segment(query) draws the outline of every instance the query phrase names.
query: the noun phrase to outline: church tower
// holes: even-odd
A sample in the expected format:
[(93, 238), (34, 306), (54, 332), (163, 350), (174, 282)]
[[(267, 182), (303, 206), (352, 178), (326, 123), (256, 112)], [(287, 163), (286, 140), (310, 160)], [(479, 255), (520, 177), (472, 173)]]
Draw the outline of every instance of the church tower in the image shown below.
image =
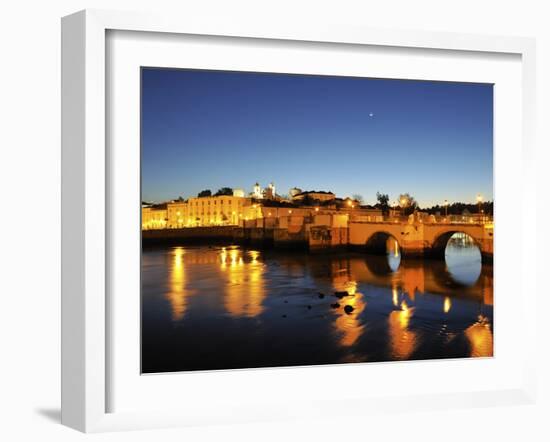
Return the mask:
[(253, 188), (253, 197), (258, 199), (262, 199), (263, 195), (262, 196), (262, 191), (261, 187), (257, 181)]

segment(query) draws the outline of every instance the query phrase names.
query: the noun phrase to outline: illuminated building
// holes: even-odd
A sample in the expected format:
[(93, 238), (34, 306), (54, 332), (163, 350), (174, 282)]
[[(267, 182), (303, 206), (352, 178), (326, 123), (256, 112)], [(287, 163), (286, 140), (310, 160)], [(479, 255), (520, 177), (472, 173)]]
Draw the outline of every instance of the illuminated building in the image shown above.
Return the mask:
[(244, 208), (251, 204), (251, 199), (235, 196), (222, 195), (220, 196), (202, 197), (190, 198), (187, 203), (187, 215), (186, 226), (201, 226), (224, 225), (238, 225), (243, 216)]
[(187, 208), (188, 206), (186, 202), (182, 201), (176, 201), (178, 202), (167, 203), (167, 228), (180, 228), (185, 227), (188, 217)]
[(292, 201), (300, 201), (307, 198), (313, 201), (318, 201), (322, 202), (327, 201), (331, 201), (335, 199), (335, 194), (331, 192), (323, 191), (307, 191), (301, 192), (296, 194), (292, 196)]
[[(275, 185), (272, 181), (266, 188), (262, 189), (259, 183), (255, 184), (251, 193), (246, 198), (243, 189), (234, 189), (231, 195), (219, 195), (199, 197), (193, 197), (186, 200), (181, 199), (157, 205), (142, 205), (142, 226), (143, 230), (156, 229), (177, 229), (189, 227), (220, 226), (239, 226), (269, 228), (287, 228), (288, 225), (301, 226), (306, 222), (311, 222), (315, 216), (333, 214), (341, 211), (348, 212), (351, 208), (325, 204), (320, 206), (319, 202), (333, 201), (335, 197), (332, 192), (316, 191), (301, 192), (298, 188), (291, 189), (291, 194), (294, 202), (299, 203), (293, 206), (281, 204), (282, 200), (276, 193)], [(381, 211), (377, 209), (364, 209), (357, 207), (351, 213), (356, 221), (372, 221), (382, 216)], [(346, 215), (346, 226), (350, 215)]]
[(288, 194), (291, 199), (295, 196), (301, 193), (302, 193), (302, 189), (295, 187), (290, 189)]
[(162, 229), (167, 227), (167, 208), (166, 204), (154, 206), (152, 205), (142, 207), (142, 228), (147, 230), (148, 229)]
[(272, 200), (276, 199), (276, 195), (275, 186), (273, 182), (269, 184), (267, 188), (264, 189), (263, 194), (263, 198), (270, 200)]

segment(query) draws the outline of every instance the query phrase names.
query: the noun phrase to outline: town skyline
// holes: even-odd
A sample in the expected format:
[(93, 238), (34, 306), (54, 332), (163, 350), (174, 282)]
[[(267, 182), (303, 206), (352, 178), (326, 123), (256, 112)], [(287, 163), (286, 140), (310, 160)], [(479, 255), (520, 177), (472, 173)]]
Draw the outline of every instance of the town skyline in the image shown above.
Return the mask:
[(274, 181), (280, 194), (286, 194), (290, 188), (330, 191), (343, 198), (359, 194), (366, 204), (375, 205), (377, 191), (388, 194), (392, 203), (401, 193), (409, 193), (415, 197), (420, 207), (434, 206), (444, 201), (474, 203), (478, 194), (486, 201), (493, 200), (492, 116), (492, 85), (438, 82), (210, 71), (142, 69), (142, 200), (159, 202), (196, 196), (202, 190), (209, 189), (214, 192), (223, 187), (249, 189), (256, 181), (264, 185)]
[[(377, 205), (377, 193), (386, 194), (386, 192), (379, 190), (376, 191), (374, 197), (369, 198), (362, 194), (357, 192), (347, 195), (338, 195), (329, 188), (323, 189), (312, 189), (298, 186), (294, 186), (287, 190), (279, 189), (274, 180), (267, 182), (265, 186), (258, 180), (253, 184), (259, 184), (264, 191), (270, 185), (275, 185), (276, 192), (277, 196), (290, 200), (292, 199), (290, 193), (293, 190), (297, 189), (304, 193), (333, 193), (336, 199), (354, 199), (357, 197), (361, 197), (361, 204), (373, 206)], [(184, 200), (201, 197), (201, 192), (207, 191), (211, 191), (211, 196), (215, 196), (217, 192), (227, 189), (231, 189), (232, 191), (243, 192), (242, 197), (251, 198), (255, 198), (253, 188), (255, 186), (241, 187), (222, 186), (217, 188), (210, 186), (203, 186), (200, 191), (195, 194), (187, 194), (181, 193), (174, 197), (160, 200), (147, 200), (142, 197), (142, 203), (153, 204), (160, 204), (181, 199)], [(480, 193), (473, 196), (470, 201), (455, 201), (447, 199), (435, 202), (429, 205), (418, 205), (420, 209), (438, 206), (442, 206), (446, 203), (450, 205), (455, 203), (462, 204), (478, 204), (481, 197), (481, 202), (486, 203), (493, 203), (493, 198), (489, 199)], [(395, 206), (399, 205), (399, 197), (406, 193), (410, 195), (418, 204), (418, 199), (415, 192), (401, 192), (393, 196), (389, 194), (389, 206)]]

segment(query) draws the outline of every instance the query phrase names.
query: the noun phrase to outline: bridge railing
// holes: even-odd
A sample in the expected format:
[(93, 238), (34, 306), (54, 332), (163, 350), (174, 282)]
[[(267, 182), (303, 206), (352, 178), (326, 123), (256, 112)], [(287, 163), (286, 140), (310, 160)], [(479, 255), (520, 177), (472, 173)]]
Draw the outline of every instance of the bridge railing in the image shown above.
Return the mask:
[(371, 222), (375, 223), (380, 222), (389, 223), (387, 222), (404, 224), (418, 222), (429, 224), (488, 224), (493, 223), (493, 216), (475, 214), (465, 215), (450, 215), (446, 216), (417, 213), (416, 215), (402, 216), (397, 215), (382, 217), (380, 216), (367, 219), (361, 216), (351, 216), (350, 221), (353, 222)]

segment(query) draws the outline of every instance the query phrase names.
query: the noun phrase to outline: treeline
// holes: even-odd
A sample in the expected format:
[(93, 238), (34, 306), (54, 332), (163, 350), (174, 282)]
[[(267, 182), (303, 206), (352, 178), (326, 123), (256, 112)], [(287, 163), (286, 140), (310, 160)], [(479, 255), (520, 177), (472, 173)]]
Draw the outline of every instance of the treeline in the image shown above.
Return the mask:
[[(447, 214), (452, 215), (462, 215), (466, 211), (472, 214), (477, 214), (480, 209), (487, 215), (493, 215), (494, 205), (493, 201), (489, 201), (483, 202), (479, 205), (477, 204), (470, 204), (458, 202), (457, 203), (449, 204), (447, 208)], [(438, 211), (441, 214), (445, 214), (445, 210), (446, 210), (444, 205), (436, 205), (429, 208), (423, 209), (421, 210), (435, 215)]]
[(197, 196), (200, 198), (201, 197), (222, 196), (232, 196), (233, 194), (233, 189), (229, 187), (221, 187), (214, 195), (210, 189), (206, 189), (199, 192)]

